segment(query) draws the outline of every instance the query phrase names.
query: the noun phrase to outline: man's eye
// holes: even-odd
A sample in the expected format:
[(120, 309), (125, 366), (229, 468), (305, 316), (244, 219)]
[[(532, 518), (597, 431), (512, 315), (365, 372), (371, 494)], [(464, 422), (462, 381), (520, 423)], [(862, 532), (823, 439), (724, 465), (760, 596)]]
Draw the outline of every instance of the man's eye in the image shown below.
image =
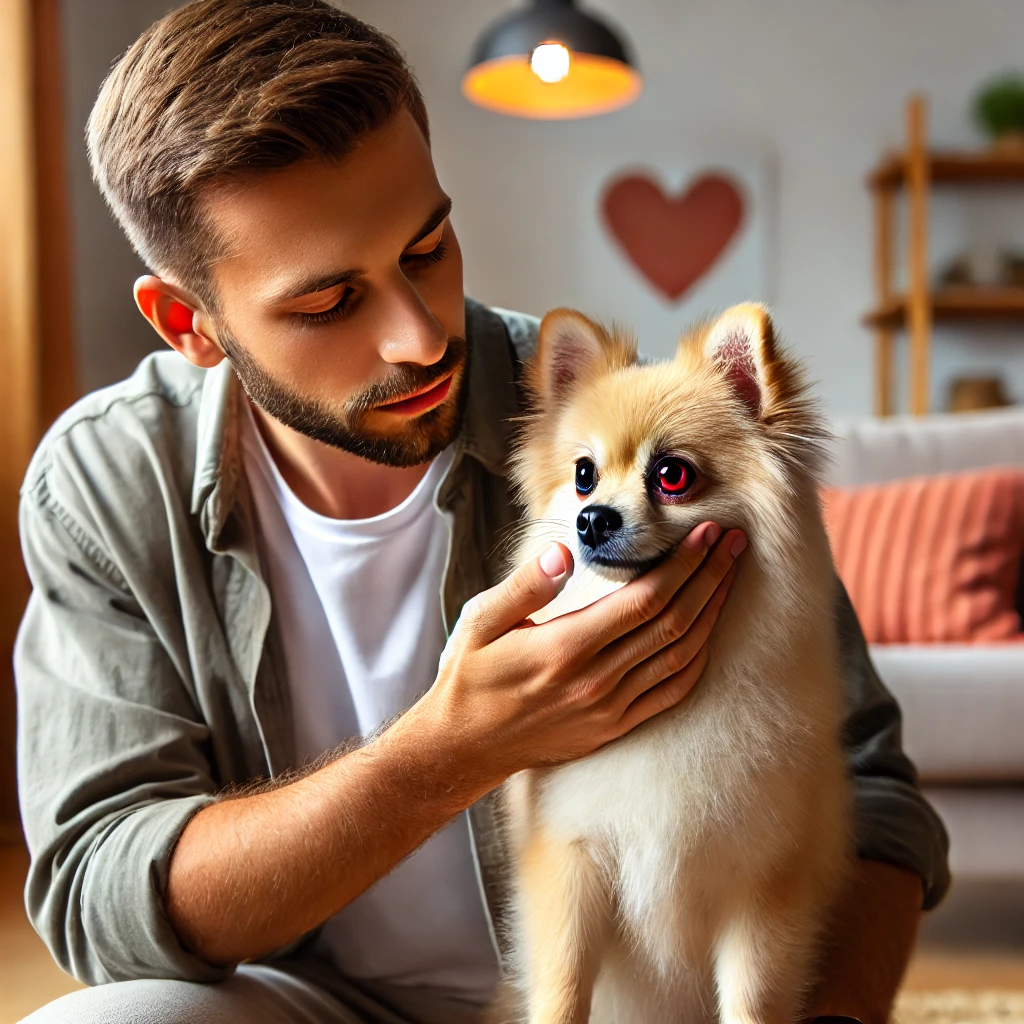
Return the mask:
[(443, 261), (449, 252), (443, 242), (445, 228), (447, 224), (447, 220), (436, 227), (401, 257), (402, 266), (411, 267), (429, 266)]
[(334, 321), (343, 317), (350, 306), (353, 293), (352, 289), (345, 288), (342, 292), (338, 300), (334, 305), (327, 309), (313, 313), (298, 313), (304, 324), (322, 324)]
[(437, 245), (432, 249), (426, 252), (418, 253), (408, 253), (402, 256), (402, 263), (407, 266), (427, 266), (439, 263), (445, 259), (448, 254), (447, 248), (439, 241)]

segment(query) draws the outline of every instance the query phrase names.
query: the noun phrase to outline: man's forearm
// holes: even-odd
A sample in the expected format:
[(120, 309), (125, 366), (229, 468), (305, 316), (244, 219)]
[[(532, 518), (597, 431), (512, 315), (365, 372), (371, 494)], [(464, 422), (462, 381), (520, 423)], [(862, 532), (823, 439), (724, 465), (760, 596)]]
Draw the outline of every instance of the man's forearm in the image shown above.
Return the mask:
[(914, 946), (923, 900), (921, 879), (911, 872), (878, 861), (858, 860), (843, 897), (833, 916), (827, 934), (827, 952), (819, 987), (809, 1007), (808, 1018), (824, 1015), (855, 1015), (867, 1024), (885, 1024)]
[[(210, 963), (230, 963), (263, 955), (295, 940), (347, 905), (457, 814), (521, 769), (564, 763), (589, 754), (682, 699), (697, 682), (704, 663), (699, 656), (733, 578), (739, 530), (714, 534), (702, 524), (666, 559), (640, 579), (583, 610), (534, 626), (529, 617), (550, 603), (569, 579), (573, 560), (564, 545), (552, 545), (543, 556), (526, 561), (501, 584), (478, 595), (463, 608), (429, 692), (377, 740), (286, 786), (208, 805), (188, 823), (171, 858), (166, 902), (169, 917), (183, 943)], [(683, 670), (665, 651), (685, 638), (692, 649)]]
[(169, 917), (184, 944), (211, 963), (230, 963), (261, 956), (305, 934), (351, 902), (445, 824), (491, 788), (491, 782), (462, 773), (447, 754), (426, 739), (412, 711), (375, 740), (291, 784), (246, 797), (224, 800), (206, 807), (191, 820), (181, 836), (171, 859), (166, 903)]

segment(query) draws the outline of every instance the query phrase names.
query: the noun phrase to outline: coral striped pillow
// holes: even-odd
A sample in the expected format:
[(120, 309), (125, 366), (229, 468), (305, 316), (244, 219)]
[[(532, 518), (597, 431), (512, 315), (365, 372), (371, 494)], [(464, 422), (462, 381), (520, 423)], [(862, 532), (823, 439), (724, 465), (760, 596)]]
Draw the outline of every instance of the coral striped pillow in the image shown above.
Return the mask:
[(837, 570), (848, 590), (868, 640), (879, 643), (992, 641), (1020, 638), (1021, 618), (1014, 605), (1024, 556), (1024, 469), (1003, 468), (911, 478), (855, 488), (825, 488), (822, 493), (823, 509)]

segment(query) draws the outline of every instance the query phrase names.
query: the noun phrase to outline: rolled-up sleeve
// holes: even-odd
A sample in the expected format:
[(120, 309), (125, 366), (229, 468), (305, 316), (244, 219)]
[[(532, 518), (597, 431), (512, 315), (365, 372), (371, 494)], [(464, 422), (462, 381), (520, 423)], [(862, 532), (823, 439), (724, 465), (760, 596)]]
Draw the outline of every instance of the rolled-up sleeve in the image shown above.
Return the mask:
[(949, 887), (948, 838), (942, 822), (919, 789), (915, 767), (901, 748), (901, 713), (897, 702), (880, 680), (871, 661), (867, 645), (849, 597), (840, 582), (837, 615), (843, 673), (846, 687), (847, 712), (843, 737), (854, 785), (855, 829), (858, 856), (883, 861), (915, 872), (923, 881), (925, 910), (939, 904)]
[(46, 491), (45, 478), (23, 494), (20, 515), (23, 550), (33, 589), (15, 648), (15, 671), (18, 701), (18, 767), (22, 817), (32, 860), (25, 895), (29, 917), (61, 967), (83, 982), (93, 984), (137, 978), (171, 978), (211, 981), (231, 972), (204, 962), (181, 945), (164, 911), (164, 896), (172, 851), (189, 818), (216, 797), (208, 754), (209, 734), (163, 644), (140, 611), (117, 568)]

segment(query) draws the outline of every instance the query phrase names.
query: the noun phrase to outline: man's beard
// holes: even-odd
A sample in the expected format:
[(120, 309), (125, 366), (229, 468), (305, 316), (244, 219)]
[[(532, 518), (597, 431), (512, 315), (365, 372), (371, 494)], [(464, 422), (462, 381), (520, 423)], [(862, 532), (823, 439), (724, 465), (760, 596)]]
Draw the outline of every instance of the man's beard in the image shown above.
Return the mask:
[[(267, 414), (299, 433), (373, 462), (400, 468), (418, 465), (431, 460), (453, 442), (460, 431), (468, 397), (470, 351), (465, 338), (450, 337), (444, 354), (440, 360), (428, 366), (412, 363), (395, 364), (387, 378), (377, 381), (336, 407), (320, 399), (300, 395), (288, 384), (272, 375), (224, 328), (219, 334), (224, 351), (250, 400)], [(451, 385), (458, 390), (437, 407), (408, 420), (405, 436), (392, 437), (375, 434), (362, 427), (362, 420), (374, 407), (403, 399), (412, 392), (423, 390), (458, 369), (460, 378)], [(396, 426), (404, 418), (395, 415)]]

